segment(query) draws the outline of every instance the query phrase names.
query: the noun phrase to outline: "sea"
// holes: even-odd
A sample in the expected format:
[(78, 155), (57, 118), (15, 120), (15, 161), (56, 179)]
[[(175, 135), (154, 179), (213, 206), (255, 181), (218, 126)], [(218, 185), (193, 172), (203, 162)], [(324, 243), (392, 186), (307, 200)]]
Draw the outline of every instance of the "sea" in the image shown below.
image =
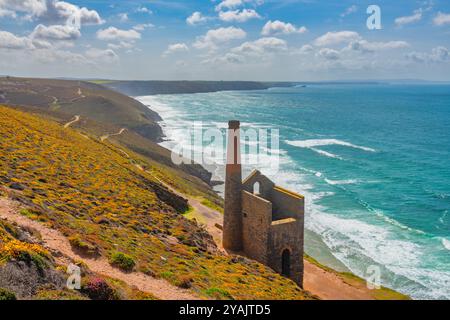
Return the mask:
[[(136, 98), (163, 117), (162, 125), (166, 137), (162, 145), (170, 149), (191, 143), (190, 130), (200, 122), (204, 128), (225, 130), (228, 120), (240, 120), (243, 128), (264, 129), (269, 132), (278, 132), (279, 147), (260, 159), (258, 163), (245, 164), (244, 175), (255, 169), (259, 169), (277, 184), (304, 195), (306, 200), (305, 235), (305, 251), (320, 262), (340, 271), (349, 271), (365, 279), (376, 275), (383, 285), (418, 299), (450, 299), (450, 85), (440, 84), (321, 84), (254, 91), (232, 91), (209, 93), (145, 96)], [(224, 164), (206, 166), (213, 172), (215, 180), (224, 180)], [(217, 186), (217, 192), (223, 192), (223, 186)]]

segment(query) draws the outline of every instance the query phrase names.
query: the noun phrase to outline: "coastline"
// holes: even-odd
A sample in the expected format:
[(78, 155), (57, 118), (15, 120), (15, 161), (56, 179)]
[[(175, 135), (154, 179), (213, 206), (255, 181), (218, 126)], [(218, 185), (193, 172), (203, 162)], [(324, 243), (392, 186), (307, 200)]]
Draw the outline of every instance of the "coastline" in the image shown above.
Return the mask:
[[(330, 250), (322, 240), (319, 235), (310, 230), (305, 229), (305, 237), (309, 240), (308, 243), (312, 242), (316, 245), (311, 246), (305, 245), (305, 256), (304, 260), (305, 268), (305, 289), (322, 299), (329, 300), (381, 300), (385, 299), (390, 300), (409, 300), (411, 298), (390, 288), (383, 287), (373, 290), (367, 288), (366, 281), (352, 273), (345, 265), (334, 256)], [(224, 183), (217, 174), (218, 167), (214, 165), (206, 166), (201, 166), (212, 175), (211, 181), (216, 183), (209, 186), (220, 195)], [(136, 99), (158, 115), (162, 119), (157, 123), (162, 127), (163, 139), (159, 145), (169, 150), (171, 149), (163, 142), (175, 142), (167, 138), (164, 132), (165, 127), (159, 124), (164, 121), (164, 116), (151, 108), (153, 107), (139, 100), (140, 95), (131, 97)], [(216, 221), (210, 221), (209, 225), (214, 227)], [(207, 230), (211, 233), (217, 233), (217, 230)], [(189, 218), (199, 218), (191, 214)], [(202, 219), (208, 219), (208, 217), (202, 217)]]

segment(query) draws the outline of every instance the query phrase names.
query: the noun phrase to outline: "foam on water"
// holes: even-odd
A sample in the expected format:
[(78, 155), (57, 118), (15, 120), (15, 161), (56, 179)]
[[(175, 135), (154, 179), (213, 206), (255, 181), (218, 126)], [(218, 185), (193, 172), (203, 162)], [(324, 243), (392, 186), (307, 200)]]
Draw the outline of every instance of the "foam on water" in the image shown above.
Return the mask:
[(356, 145), (348, 142), (336, 139), (312, 139), (308, 140), (300, 140), (294, 141), (286, 140), (285, 142), (290, 145), (302, 148), (311, 148), (323, 146), (336, 145), (349, 147), (362, 150), (369, 152), (376, 152), (376, 150), (375, 149), (363, 146)]
[(442, 238), (442, 243), (444, 247), (448, 250), (450, 250), (450, 240), (446, 239), (447, 238)]
[(360, 181), (356, 179), (340, 180), (333, 180), (325, 178), (325, 182), (331, 185), (345, 185), (356, 184), (360, 182)]
[(317, 153), (325, 156), (331, 158), (340, 159), (338, 160), (343, 160), (343, 158), (335, 154), (325, 151), (315, 148), (308, 148), (311, 150)]

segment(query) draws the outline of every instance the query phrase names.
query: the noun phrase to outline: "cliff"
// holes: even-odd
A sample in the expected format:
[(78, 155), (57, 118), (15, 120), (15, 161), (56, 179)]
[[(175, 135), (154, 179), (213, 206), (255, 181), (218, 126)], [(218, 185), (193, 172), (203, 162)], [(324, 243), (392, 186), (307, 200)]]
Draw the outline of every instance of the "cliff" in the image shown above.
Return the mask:
[[(3, 207), (0, 211), (2, 224), (0, 230), (0, 274), (9, 276), (0, 278), (0, 286), (20, 298), (97, 298), (99, 286), (109, 293), (105, 298), (147, 297), (166, 298), (167, 292), (182, 297), (225, 299), (309, 299), (310, 295), (297, 287), (293, 282), (278, 275), (269, 268), (250, 260), (224, 255), (217, 247), (211, 236), (197, 222), (186, 219), (183, 214), (189, 211), (188, 201), (167, 186), (206, 198), (211, 195), (191, 185), (172, 168), (150, 161), (121, 145), (97, 137), (87, 132), (79, 131), (42, 117), (0, 106), (0, 182)], [(67, 264), (79, 256), (84, 269), (83, 290), (67, 292), (63, 287)], [(152, 291), (147, 284), (160, 280), (166, 290)], [(19, 290), (29, 282), (34, 283), (29, 291)], [(107, 270), (107, 278), (97, 275), (98, 270)], [(28, 271), (24, 273), (16, 271), (25, 265)], [(142, 285), (138, 291), (130, 289), (136, 284)]]

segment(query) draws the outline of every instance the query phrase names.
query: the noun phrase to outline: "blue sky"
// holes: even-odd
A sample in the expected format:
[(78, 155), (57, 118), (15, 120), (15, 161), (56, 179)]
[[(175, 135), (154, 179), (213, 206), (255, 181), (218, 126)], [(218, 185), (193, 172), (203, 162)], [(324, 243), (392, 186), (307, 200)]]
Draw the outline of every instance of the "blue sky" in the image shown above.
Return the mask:
[[(409, 79), (450, 80), (450, 3), (445, 0), (352, 1), (284, 0), (200, 0), (196, 1), (130, 0), (125, 1), (85, 0), (0, 0), (0, 73), (22, 76), (132, 79), (243, 80), (305, 80), (368, 79)], [(368, 30), (366, 22), (369, 16), (365, 10), (373, 3), (380, 8), (382, 29)]]

